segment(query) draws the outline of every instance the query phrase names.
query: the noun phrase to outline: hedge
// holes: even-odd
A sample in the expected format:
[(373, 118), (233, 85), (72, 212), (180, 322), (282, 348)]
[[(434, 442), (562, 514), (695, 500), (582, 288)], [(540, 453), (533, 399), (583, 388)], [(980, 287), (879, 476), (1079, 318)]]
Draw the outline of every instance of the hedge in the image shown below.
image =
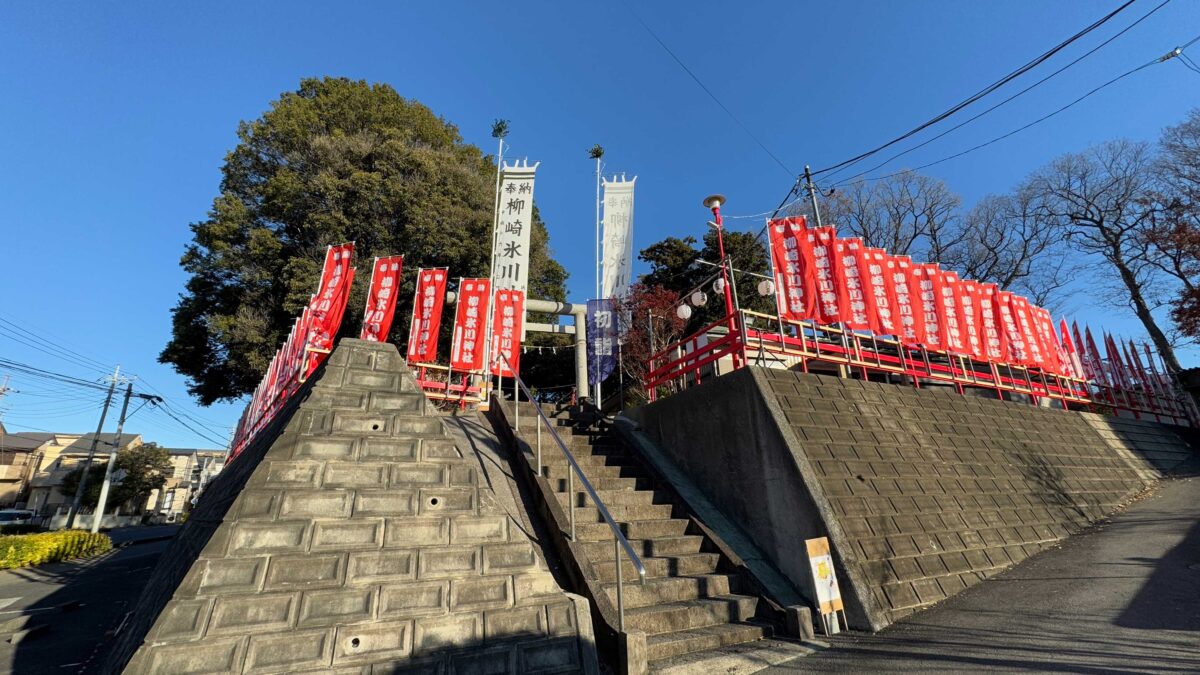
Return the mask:
[(0, 536), (0, 569), (11, 569), (32, 566), (75, 558), (91, 556), (108, 551), (112, 548), (112, 543), (107, 535), (90, 533), (83, 530), (67, 530), (35, 534)]

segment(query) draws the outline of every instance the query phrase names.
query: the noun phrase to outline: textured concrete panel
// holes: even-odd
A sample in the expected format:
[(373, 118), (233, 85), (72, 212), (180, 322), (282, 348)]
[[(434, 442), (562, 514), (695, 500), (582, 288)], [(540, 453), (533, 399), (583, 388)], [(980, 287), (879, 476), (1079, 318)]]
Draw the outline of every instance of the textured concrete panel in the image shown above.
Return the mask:
[(443, 430), (441, 417), (428, 406), (394, 346), (344, 340), (304, 392), (211, 484), (155, 571), (106, 665), (106, 673), (491, 672), (497, 666), (514, 673), (518, 663), (556, 672), (596, 672), (590, 620), (559, 588), (522, 530), (496, 505), (489, 486), (481, 481), (474, 454), (461, 452)]
[(803, 539), (829, 535), (838, 557), (852, 625), (875, 629), (954, 594), (1022, 560), (1104, 516), (1192, 453), (1191, 447), (1168, 426), (960, 395), (945, 387), (924, 389), (770, 369), (747, 368), (637, 410), (634, 415), (647, 432), (729, 516), (743, 523), (756, 542), (799, 587), (811, 588)]

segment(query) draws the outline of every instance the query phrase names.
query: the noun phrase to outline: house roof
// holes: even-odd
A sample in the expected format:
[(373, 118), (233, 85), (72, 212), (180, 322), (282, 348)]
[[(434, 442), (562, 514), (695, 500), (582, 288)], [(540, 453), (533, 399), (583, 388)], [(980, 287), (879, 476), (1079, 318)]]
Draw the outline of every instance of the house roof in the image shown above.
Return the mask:
[(171, 455), (182, 455), (205, 454), (219, 454), (223, 455), (227, 453), (227, 449), (201, 448), (163, 448)]
[[(72, 453), (81, 452), (85, 453), (89, 450), (93, 437), (97, 435), (91, 432), (80, 436), (64, 449), (62, 453)], [(101, 433), (98, 437), (96, 451), (108, 451), (116, 444), (117, 433)], [(136, 433), (121, 433), (121, 447), (126, 447), (132, 444), (140, 443), (141, 435)], [(64, 436), (68, 434), (58, 434)]]
[(0, 449), (12, 451), (31, 451), (39, 447), (49, 441), (55, 438), (56, 433), (32, 432), (9, 433), (0, 426)]

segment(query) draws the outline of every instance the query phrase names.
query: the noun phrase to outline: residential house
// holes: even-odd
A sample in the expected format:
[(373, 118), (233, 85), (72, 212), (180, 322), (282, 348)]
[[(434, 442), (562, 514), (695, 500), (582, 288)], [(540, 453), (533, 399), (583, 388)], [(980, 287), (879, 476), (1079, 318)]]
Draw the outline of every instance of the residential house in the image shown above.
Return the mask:
[(55, 434), (51, 433), (33, 432), (9, 433), (0, 424), (0, 507), (24, 506), (30, 481), (36, 464), (35, 460), (44, 446), (53, 441)]
[(153, 491), (147, 502), (146, 509), (154, 522), (176, 522), (191, 509), (199, 495), (213, 478), (223, 469), (227, 458), (227, 450), (184, 448), (167, 448), (173, 470), (167, 481), (161, 489)]
[[(64, 494), (61, 488), (64, 477), (85, 463), (94, 434), (56, 434), (39, 448), (33, 460), (32, 478), (29, 482), (29, 494), (26, 507), (43, 516), (50, 516), (59, 511), (68, 511), (73, 500), (74, 494)], [(101, 433), (97, 439), (95, 455), (99, 462), (104, 462), (116, 443), (116, 433)], [(143, 441), (141, 434), (124, 433), (121, 437), (118, 452), (142, 445)]]

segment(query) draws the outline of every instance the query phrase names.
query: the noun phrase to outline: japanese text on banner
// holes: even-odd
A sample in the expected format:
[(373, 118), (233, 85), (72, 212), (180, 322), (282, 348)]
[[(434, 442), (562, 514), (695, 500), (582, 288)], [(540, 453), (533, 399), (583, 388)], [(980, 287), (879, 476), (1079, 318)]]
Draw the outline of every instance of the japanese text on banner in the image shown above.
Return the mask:
[[(495, 305), (493, 315), (493, 330), (491, 354), (494, 361), (491, 372), (496, 375), (511, 377), (515, 372), (519, 373), (519, 364), (521, 349), (521, 338), (525, 309), (525, 294), (519, 291), (507, 290), (497, 290), (495, 294)], [(502, 354), (504, 359), (498, 358)]]
[(452, 369), (473, 372), (482, 371), (484, 367), (485, 330), (490, 294), (490, 283), (488, 279), (462, 279), (459, 285), (458, 300), (453, 336), (450, 365)]
[(631, 236), (633, 212), (635, 177), (627, 181), (623, 179), (603, 182), (604, 194), (603, 242), (601, 298), (618, 298), (627, 294), (631, 278), (633, 253)]
[(360, 339), (379, 342), (386, 341), (392, 324), (401, 277), (403, 259), (402, 255), (382, 258), (376, 258), (372, 274), (367, 300)]
[(491, 279), (496, 290), (507, 289), (517, 290), (524, 294), (527, 290), (530, 255), (530, 233), (532, 226), (534, 178), (538, 164), (531, 165), (504, 165), (501, 174), (500, 190), (494, 236), (494, 246), (491, 270)]
[(408, 362), (413, 363), (432, 363), (436, 361), (437, 341), (448, 276), (446, 268), (419, 269), (411, 322), (408, 349)]

